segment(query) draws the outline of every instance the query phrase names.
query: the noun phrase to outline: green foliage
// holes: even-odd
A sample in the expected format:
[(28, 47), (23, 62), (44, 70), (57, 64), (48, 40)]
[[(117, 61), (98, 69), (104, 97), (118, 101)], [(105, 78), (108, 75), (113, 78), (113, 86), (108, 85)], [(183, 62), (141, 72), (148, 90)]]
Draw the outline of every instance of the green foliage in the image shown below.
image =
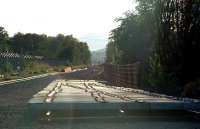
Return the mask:
[[(186, 1), (178, 0), (170, 0), (166, 1), (162, 0), (158, 0), (156, 4), (155, 10), (157, 29), (155, 47), (155, 52), (159, 61), (156, 63), (159, 63), (162, 70), (163, 75), (161, 76), (168, 75), (173, 75), (170, 80), (164, 79), (166, 80), (163, 84), (167, 83), (169, 81), (176, 85), (174, 88), (179, 87), (177, 88), (183, 89), (185, 84), (200, 78), (200, 64), (198, 60), (200, 53), (200, 47), (199, 43), (200, 41), (198, 36), (200, 31), (200, 10), (198, 10), (200, 6), (199, 2), (191, 0), (184, 0)], [(174, 77), (178, 82), (179, 86), (173, 81)], [(161, 79), (158, 76), (157, 80)]]
[(8, 63), (4, 63), (6, 64), (1, 65), (0, 69), (0, 73), (3, 74), (9, 74), (13, 72), (14, 70), (12, 65)]
[(172, 93), (172, 94), (178, 91), (180, 89), (176, 86), (179, 85), (178, 82), (177, 78), (176, 73), (168, 73), (164, 72), (164, 71), (161, 64), (159, 59), (157, 53), (153, 53), (151, 57), (149, 59), (148, 79), (148, 83), (147, 83), (150, 88), (151, 86), (151, 90), (162, 92), (168, 93)]
[(138, 4), (135, 12), (127, 12), (124, 17), (118, 18), (119, 26), (115, 29), (111, 31), (109, 43), (108, 42), (106, 56), (107, 54), (107, 63), (121, 64), (125, 64), (132, 63), (136, 61), (144, 62), (144, 67), (147, 72), (141, 73), (147, 75), (148, 85), (155, 89), (159, 91), (166, 91), (170, 92), (183, 90), (184, 85), (200, 78), (200, 64), (198, 60), (200, 53), (200, 40), (199, 36), (200, 30), (200, 9), (199, 11), (200, 6), (199, 1), (193, 0), (137, 0)]
[(56, 72), (64, 72), (64, 69), (67, 67), (63, 65), (59, 65), (61, 66), (56, 66), (52, 69)]
[(34, 62), (28, 62), (26, 63), (25, 64), (25, 65), (21, 73), (20, 74), (25, 77), (28, 77), (26, 76), (37, 74), (41, 74), (49, 72), (50, 67), (48, 65), (40, 63)]
[(129, 64), (134, 63), (137, 61), (141, 62), (140, 63), (140, 68), (142, 72), (140, 76), (142, 79), (139, 80), (142, 82), (138, 82), (143, 86), (140, 87), (146, 87), (142, 85), (144, 85), (148, 84), (148, 76), (148, 67), (148, 59), (150, 56), (153, 50), (156, 38), (155, 39), (156, 28), (154, 15), (153, 10), (154, 12), (154, 3), (152, 3), (152, 0), (138, 0), (138, 5), (136, 9), (137, 10), (133, 12), (129, 11), (124, 14), (124, 16), (117, 19), (117, 22), (119, 22), (119, 26), (113, 30), (111, 31), (108, 46), (107, 44), (106, 57), (106, 61), (107, 63), (118, 64)]
[(117, 46), (114, 42), (110, 41), (107, 46), (106, 53), (106, 62), (108, 63), (115, 64), (119, 64), (122, 56), (120, 55), (122, 55), (122, 51), (119, 50)]
[(1, 65), (0, 70), (0, 75), (3, 75), (3, 80), (9, 80), (11, 78), (11, 74), (13, 74), (14, 73), (14, 69), (12, 65), (8, 63), (4, 63), (6, 64)]
[(88, 47), (87, 43), (81, 42), (79, 41), (71, 35), (65, 36), (61, 34), (59, 34), (55, 37), (45, 36), (47, 35), (41, 34), (43, 35), (29, 33), (25, 34), (21, 33), (20, 32), (14, 35), (13, 37), (9, 38), (7, 33), (3, 27), (0, 27), (0, 52), (4, 52), (6, 51), (13, 52), (25, 55), (38, 55), (43, 56), (47, 59), (64, 60), (67, 62), (72, 65), (89, 64), (91, 63), (91, 54)]
[(8, 34), (6, 30), (2, 27), (0, 27), (0, 51), (8, 51), (9, 50), (8, 41)]
[(143, 9), (138, 10), (138, 13), (134, 12), (126, 12), (124, 17), (118, 18), (117, 21), (121, 23), (120, 24), (117, 28), (111, 31), (109, 45), (108, 43), (107, 50), (107, 62), (118, 63), (123, 64), (132, 63), (136, 61), (143, 61), (147, 58), (150, 53), (152, 49), (153, 43), (155, 39), (152, 38), (154, 30), (155, 30), (154, 25), (152, 10), (150, 7), (146, 7), (147, 9), (145, 14)]
[[(91, 54), (88, 47), (87, 43), (78, 41), (79, 40), (75, 38), (71, 35), (65, 36), (61, 34), (56, 35), (58, 36), (53, 37), (47, 36), (43, 34), (42, 35), (29, 33), (25, 34), (19, 32), (12, 37), (8, 37), (7, 31), (2, 27), (0, 27), (0, 52), (11, 52), (18, 53), (24, 55), (31, 55), (42, 56), (46, 59), (50, 60), (52, 59), (56, 61), (56, 60), (64, 62), (66, 62), (67, 63), (62, 65), (66, 65), (70, 66), (79, 65), (87, 65), (91, 63)], [(21, 60), (20, 65), (21, 68), (17, 70), (16, 66), (12, 66), (15, 64), (10, 64), (8, 63), (1, 65), (0, 70), (0, 75), (2, 80), (15, 79), (19, 74), (19, 77), (25, 77), (50, 72), (54, 70), (60, 72), (62, 72), (65, 66), (58, 66), (54, 68), (42, 63), (38, 63), (34, 61), (29, 62), (25, 60)], [(5, 62), (0, 62), (3, 63)]]

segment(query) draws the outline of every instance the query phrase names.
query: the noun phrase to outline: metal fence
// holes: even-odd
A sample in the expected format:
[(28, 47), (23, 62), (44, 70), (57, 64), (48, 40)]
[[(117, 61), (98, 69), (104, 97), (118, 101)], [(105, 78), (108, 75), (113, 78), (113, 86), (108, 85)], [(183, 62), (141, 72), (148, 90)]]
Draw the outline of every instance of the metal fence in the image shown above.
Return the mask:
[(40, 60), (44, 58), (43, 56), (39, 56), (25, 55), (21, 55), (17, 53), (13, 53), (3, 52), (1, 53), (0, 54), (0, 58), (3, 59), (5, 58), (10, 59), (16, 58), (29, 59), (33, 59)]
[(0, 66), (4, 64), (8, 64), (7, 63), (14, 65), (12, 66), (20, 66), (24, 64), (24, 62), (34, 61), (40, 63), (47, 64), (51, 66), (66, 65), (67, 63), (67, 61), (66, 60), (52, 59), (46, 59), (45, 57), (41, 56), (25, 55), (20, 54), (16, 53), (2, 52), (0, 52)]
[(24, 62), (34, 61), (38, 61), (43, 60), (43, 56), (38, 56), (26, 55), (22, 55), (17, 53), (1, 52), (0, 53), (0, 69), (2, 65), (6, 64), (10, 64), (16, 68), (19, 66), (23, 66), (24, 64)]
[(106, 64), (104, 66), (104, 79), (108, 82), (114, 85), (119, 86), (127, 87), (132, 88), (137, 88), (139, 84), (139, 64), (141, 63), (137, 62), (133, 64), (122, 65), (118, 65)]

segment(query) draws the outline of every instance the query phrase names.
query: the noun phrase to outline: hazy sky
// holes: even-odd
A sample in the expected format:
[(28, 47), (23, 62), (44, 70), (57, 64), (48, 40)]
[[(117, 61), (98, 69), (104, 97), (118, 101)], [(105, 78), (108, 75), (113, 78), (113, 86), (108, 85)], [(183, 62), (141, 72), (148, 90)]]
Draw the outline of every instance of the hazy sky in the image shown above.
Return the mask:
[(8, 32), (10, 36), (18, 32), (29, 33), (48, 34), (46, 35), (54, 36), (60, 33), (67, 35), (71, 34), (83, 41), (87, 42), (91, 50), (95, 50), (103, 48), (106, 46), (109, 32), (112, 29), (117, 25), (113, 22), (116, 17), (120, 17), (125, 11), (134, 9), (134, 0), (0, 0), (1, 7), (0, 8), (0, 26), (3, 26)]

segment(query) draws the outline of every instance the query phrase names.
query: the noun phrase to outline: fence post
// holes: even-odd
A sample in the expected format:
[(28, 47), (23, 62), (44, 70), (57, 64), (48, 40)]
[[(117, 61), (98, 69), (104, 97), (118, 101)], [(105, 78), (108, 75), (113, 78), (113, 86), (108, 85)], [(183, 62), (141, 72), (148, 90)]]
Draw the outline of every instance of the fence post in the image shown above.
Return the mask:
[(121, 86), (133, 88), (134, 87), (138, 87), (138, 83), (139, 79), (138, 81), (139, 76), (138, 78), (139, 72), (139, 64), (141, 63), (137, 62), (133, 64), (124, 65), (120, 65), (106, 64), (104, 65), (104, 69), (105, 71), (104, 72), (105, 80), (115, 85), (120, 87)]

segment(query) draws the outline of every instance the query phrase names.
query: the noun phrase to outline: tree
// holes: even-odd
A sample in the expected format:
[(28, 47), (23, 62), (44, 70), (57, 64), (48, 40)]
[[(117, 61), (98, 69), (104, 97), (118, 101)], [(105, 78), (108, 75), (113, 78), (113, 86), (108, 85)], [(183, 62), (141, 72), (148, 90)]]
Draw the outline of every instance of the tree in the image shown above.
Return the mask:
[(200, 30), (200, 5), (198, 0), (137, 0), (138, 4), (135, 12), (130, 12), (126, 13), (124, 17), (118, 18), (118, 20), (120, 23), (118, 27), (111, 31), (110, 39), (107, 48), (107, 63), (123, 64), (132, 63), (136, 61), (144, 62), (146, 66), (148, 75), (147, 79), (150, 83), (146, 86), (156, 86), (156, 90), (167, 92), (167, 93), (172, 92), (177, 95), (177, 94), (182, 92), (184, 86), (192, 81), (199, 80), (200, 78), (200, 64), (198, 60), (200, 53), (200, 40), (199, 36)]
[[(120, 25), (115, 29), (111, 31), (109, 43), (107, 51), (107, 58), (108, 56), (107, 62), (111, 59), (113, 63), (125, 64), (129, 63), (133, 63), (137, 61), (139, 61), (144, 62), (148, 57), (152, 50), (154, 41), (154, 32), (155, 28), (152, 10), (153, 10), (153, 8), (150, 0), (146, 1), (139, 1), (139, 5), (137, 7), (137, 11), (133, 12), (129, 11), (126, 12), (124, 17), (117, 18), (117, 22), (120, 22)], [(113, 51), (111, 52), (108, 51)]]
[(7, 31), (2, 27), (0, 27), (0, 51), (8, 51), (9, 49), (9, 43), (8, 45), (9, 40)]
[(58, 34), (58, 35), (54, 37), (52, 36), (48, 36), (44, 34), (41, 35), (33, 33), (28, 33), (24, 34), (19, 32), (12, 37), (9, 38), (7, 33), (3, 27), (0, 27), (0, 50), (3, 51), (10, 51), (24, 55), (37, 55), (44, 56), (46, 60), (47, 59), (64, 60), (69, 64), (73, 65), (88, 64), (90, 63), (91, 54), (90, 53), (87, 43), (81, 42), (77, 39), (72, 36), (73, 35), (68, 35), (66, 36), (62, 34)]
[(157, 17), (156, 22), (158, 26), (157, 40), (155, 48), (155, 53), (157, 54), (162, 71), (165, 74), (173, 74), (177, 78), (180, 89), (186, 84), (191, 81), (193, 81), (200, 78), (200, 69), (199, 67), (200, 63), (195, 60), (199, 58), (200, 52), (200, 48), (198, 35), (200, 31), (200, 12), (199, 10), (200, 6), (199, 1), (191, 0), (170, 0), (166, 1), (162, 0), (158, 0), (156, 4), (156, 12)]

